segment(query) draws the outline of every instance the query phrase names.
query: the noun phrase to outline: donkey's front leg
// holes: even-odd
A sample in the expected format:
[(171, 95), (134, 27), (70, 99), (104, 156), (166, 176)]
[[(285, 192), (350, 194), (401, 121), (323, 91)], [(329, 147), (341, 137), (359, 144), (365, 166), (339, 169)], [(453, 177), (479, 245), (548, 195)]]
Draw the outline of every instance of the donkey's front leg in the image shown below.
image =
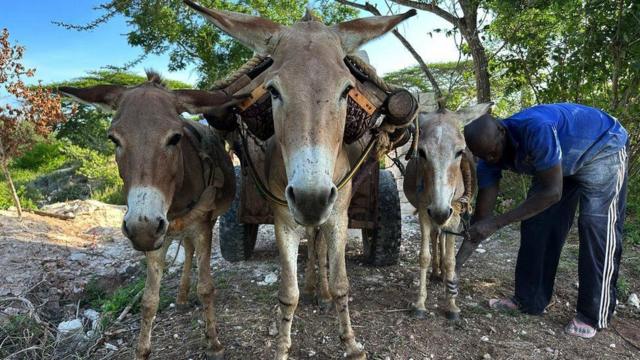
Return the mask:
[(144, 291), (141, 304), (142, 314), (140, 332), (135, 355), (136, 360), (148, 359), (151, 351), (151, 333), (159, 302), (159, 295), (160, 285), (165, 264), (165, 257), (171, 241), (166, 238), (162, 248), (154, 251), (146, 252), (145, 254), (147, 262), (147, 273)]
[[(445, 235), (442, 240), (445, 242), (445, 250), (443, 253), (443, 260), (444, 278), (447, 304), (446, 313), (447, 320), (458, 320), (460, 316), (460, 310), (456, 304), (456, 298), (458, 294), (458, 279), (455, 271), (456, 241), (455, 236), (451, 235)], [(456, 219), (451, 219), (453, 229), (457, 227)]]
[(200, 302), (202, 303), (205, 320), (205, 335), (207, 340), (207, 344), (205, 354), (207, 360), (223, 360), (224, 350), (223, 345), (219, 342), (216, 329), (215, 310), (214, 303), (215, 289), (211, 272), (211, 253), (212, 231), (215, 221), (205, 221), (201, 226), (200, 230), (194, 238), (194, 243), (196, 251), (198, 275), (197, 292)]
[[(431, 261), (431, 253), (429, 248), (431, 239), (432, 244), (436, 238), (433, 250), (437, 254), (437, 234), (432, 234), (432, 226), (430, 217), (423, 211), (419, 211), (419, 221), (421, 229), (421, 246), (419, 258), (420, 274), (418, 296), (416, 302), (412, 304), (414, 315), (419, 318), (424, 318), (426, 314), (426, 308), (425, 304), (427, 296), (427, 270)], [(432, 278), (433, 276), (433, 269), (432, 271)]]
[(361, 345), (357, 343), (351, 324), (348, 306), (349, 292), (349, 284), (346, 269), (345, 256), (346, 236), (348, 221), (345, 205), (343, 210), (338, 203), (334, 208), (334, 212), (326, 223), (320, 228), (327, 243), (329, 259), (329, 288), (339, 317), (340, 333), (340, 338), (346, 348), (347, 359), (366, 359), (366, 353), (361, 349)]
[(297, 306), (299, 298), (299, 293), (297, 281), (297, 262), (298, 248), (300, 240), (300, 235), (296, 230), (296, 226), (284, 208), (279, 211), (274, 211), (274, 220), (276, 240), (281, 264), (280, 275), (281, 276), (278, 295), (279, 306), (278, 331), (276, 354), (275, 358), (278, 360), (284, 360), (288, 358), (288, 353), (291, 346), (291, 328), (295, 310)]

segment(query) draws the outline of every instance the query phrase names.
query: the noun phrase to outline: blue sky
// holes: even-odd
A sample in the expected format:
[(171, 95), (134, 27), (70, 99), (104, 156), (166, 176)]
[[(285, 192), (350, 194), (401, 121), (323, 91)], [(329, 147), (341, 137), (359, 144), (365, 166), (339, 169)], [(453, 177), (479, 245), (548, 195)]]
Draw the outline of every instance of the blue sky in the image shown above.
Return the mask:
[[(102, 12), (93, 8), (103, 1), (95, 0), (59, 0), (55, 1), (35, 0), (30, 1), (0, 0), (0, 28), (8, 28), (11, 34), (11, 41), (27, 47), (24, 59), (26, 65), (37, 69), (35, 79), (46, 83), (65, 80), (82, 76), (89, 71), (99, 69), (107, 65), (122, 65), (140, 55), (143, 50), (128, 46), (125, 35), (129, 29), (123, 17), (113, 18), (107, 23), (90, 32), (80, 32), (64, 29), (53, 24), (52, 20), (75, 24), (84, 24), (98, 17)], [(405, 35), (427, 62), (457, 60), (458, 55), (453, 40), (436, 34), (431, 38), (426, 33), (434, 28), (448, 27), (447, 23), (434, 15), (420, 11), (419, 14), (399, 26), (399, 30)], [(393, 35), (387, 35), (363, 47), (368, 51), (372, 64), (377, 67), (379, 72), (384, 73), (416, 64), (413, 58)], [(191, 83), (196, 82), (197, 76), (192, 70), (168, 72), (168, 56), (149, 56), (143, 63), (131, 70), (142, 75), (145, 68), (151, 67), (163, 73), (166, 77)], [(379, 3), (379, 9), (386, 9), (386, 5), (381, 1), (373, 1)], [(395, 12), (407, 10), (396, 6)]]

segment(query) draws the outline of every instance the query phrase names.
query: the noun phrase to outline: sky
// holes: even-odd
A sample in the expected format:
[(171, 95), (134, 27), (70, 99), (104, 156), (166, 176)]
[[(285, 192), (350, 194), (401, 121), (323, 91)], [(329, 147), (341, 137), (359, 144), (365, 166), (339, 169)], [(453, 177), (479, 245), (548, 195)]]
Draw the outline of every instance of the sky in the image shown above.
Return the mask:
[[(58, 21), (74, 24), (84, 24), (100, 16), (103, 12), (93, 9), (103, 1), (95, 0), (22, 0), (0, 0), (0, 28), (8, 28), (10, 32), (10, 42), (20, 44), (26, 48), (24, 59), (25, 66), (38, 69), (33, 81), (41, 80), (45, 83), (62, 81), (80, 77), (93, 70), (97, 70), (108, 65), (122, 65), (134, 59), (142, 53), (142, 49), (129, 46), (125, 34), (131, 30), (124, 17), (116, 17), (92, 31), (82, 32), (64, 29), (51, 22)], [(436, 28), (449, 28), (448, 23), (432, 14), (420, 11), (418, 15), (409, 19), (398, 27), (427, 62), (454, 61), (458, 59), (458, 53), (453, 40), (437, 33), (429, 38), (428, 32)], [(389, 34), (364, 46), (372, 63), (382, 74), (417, 64), (411, 55), (393, 35)], [(154, 68), (168, 78), (194, 84), (198, 76), (192, 69), (176, 72), (168, 72), (168, 56), (157, 56), (151, 55), (139, 65), (130, 70), (135, 73), (144, 75), (144, 68)], [(383, 1), (374, 1), (383, 13), (387, 8)], [(406, 11), (404, 7), (396, 7), (393, 12)], [(362, 17), (371, 15), (363, 12)]]

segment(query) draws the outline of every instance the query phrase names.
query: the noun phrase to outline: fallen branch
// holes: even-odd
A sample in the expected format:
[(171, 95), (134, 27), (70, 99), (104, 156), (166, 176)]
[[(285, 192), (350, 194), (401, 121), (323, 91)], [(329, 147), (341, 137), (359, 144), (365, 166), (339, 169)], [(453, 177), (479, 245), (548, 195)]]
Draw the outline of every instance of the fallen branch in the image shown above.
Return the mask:
[(48, 217), (50, 217), (62, 220), (70, 220), (75, 219), (75, 216), (65, 215), (52, 213), (40, 210), (25, 210), (25, 211), (38, 215)]
[(116, 320), (116, 322), (121, 322), (130, 311), (135, 304), (139, 301), (143, 294), (144, 289), (143, 289), (139, 291), (138, 292), (134, 297), (127, 305), (121, 313)]

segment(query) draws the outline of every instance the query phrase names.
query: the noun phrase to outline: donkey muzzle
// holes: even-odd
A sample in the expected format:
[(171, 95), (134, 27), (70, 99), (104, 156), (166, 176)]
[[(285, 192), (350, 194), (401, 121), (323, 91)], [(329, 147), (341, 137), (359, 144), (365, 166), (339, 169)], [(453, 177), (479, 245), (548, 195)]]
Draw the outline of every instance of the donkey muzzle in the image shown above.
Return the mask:
[(164, 237), (168, 229), (169, 223), (166, 216), (166, 209), (164, 195), (157, 189), (153, 187), (141, 186), (131, 188), (127, 196), (128, 208), (122, 223), (122, 231), (125, 236), (130, 239), (134, 248), (140, 251), (151, 251), (159, 249), (162, 245), (164, 241)]
[(320, 225), (326, 221), (330, 214), (338, 194), (338, 189), (330, 180), (328, 185), (315, 187), (311, 188), (307, 187), (297, 187), (292, 185), (287, 186), (285, 194), (290, 209), (296, 222), (304, 226), (316, 226)]

